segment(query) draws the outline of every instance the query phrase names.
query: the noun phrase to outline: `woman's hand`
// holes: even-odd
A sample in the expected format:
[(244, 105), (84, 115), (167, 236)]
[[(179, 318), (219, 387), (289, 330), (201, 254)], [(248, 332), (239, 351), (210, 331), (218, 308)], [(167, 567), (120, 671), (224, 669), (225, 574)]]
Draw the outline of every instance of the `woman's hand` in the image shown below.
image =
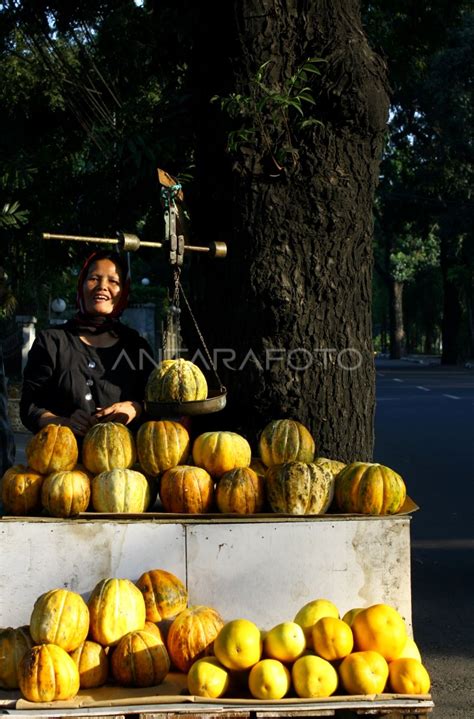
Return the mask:
[(83, 410), (77, 408), (73, 413), (68, 420), (68, 425), (73, 431), (76, 435), (80, 436), (84, 436), (87, 432), (97, 421), (94, 417)]
[(96, 422), (118, 422), (127, 425), (140, 415), (142, 411), (142, 407), (139, 402), (131, 401), (124, 401), (115, 403), (105, 408), (99, 408), (93, 416)]
[(41, 428), (49, 424), (57, 424), (68, 427), (78, 436), (84, 436), (90, 427), (97, 423), (96, 419), (83, 410), (77, 408), (70, 417), (57, 416), (50, 412), (46, 412), (41, 415), (38, 423)]

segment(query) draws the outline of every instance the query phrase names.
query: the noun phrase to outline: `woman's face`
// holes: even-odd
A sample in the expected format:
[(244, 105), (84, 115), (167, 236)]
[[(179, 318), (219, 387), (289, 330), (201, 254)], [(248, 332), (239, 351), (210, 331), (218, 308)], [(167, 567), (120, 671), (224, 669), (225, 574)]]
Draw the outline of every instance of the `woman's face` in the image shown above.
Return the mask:
[(85, 307), (87, 313), (95, 315), (108, 315), (112, 313), (120, 298), (122, 291), (122, 280), (119, 268), (109, 259), (104, 258), (96, 261), (89, 268), (83, 287), (83, 291)]

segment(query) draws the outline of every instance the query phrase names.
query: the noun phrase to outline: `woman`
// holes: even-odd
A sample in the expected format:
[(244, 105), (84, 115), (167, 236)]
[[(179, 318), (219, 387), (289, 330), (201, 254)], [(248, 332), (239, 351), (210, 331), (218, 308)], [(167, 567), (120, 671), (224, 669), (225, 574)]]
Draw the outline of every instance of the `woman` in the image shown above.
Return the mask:
[(49, 423), (68, 425), (78, 437), (83, 437), (90, 427), (98, 422), (113, 421), (136, 427), (143, 409), (142, 403), (147, 379), (154, 365), (152, 351), (148, 343), (134, 330), (122, 324), (119, 319), (128, 302), (130, 281), (126, 262), (116, 253), (96, 252), (88, 258), (79, 275), (77, 299), (78, 312), (75, 317), (59, 328), (49, 329), (39, 333), (29, 353), (24, 375), (20, 412), (23, 424), (34, 433)]
[(10, 424), (8, 414), (8, 398), (4, 371), (2, 347), (0, 343), (0, 478), (7, 469), (13, 465), (15, 456), (15, 449), (14, 436)]

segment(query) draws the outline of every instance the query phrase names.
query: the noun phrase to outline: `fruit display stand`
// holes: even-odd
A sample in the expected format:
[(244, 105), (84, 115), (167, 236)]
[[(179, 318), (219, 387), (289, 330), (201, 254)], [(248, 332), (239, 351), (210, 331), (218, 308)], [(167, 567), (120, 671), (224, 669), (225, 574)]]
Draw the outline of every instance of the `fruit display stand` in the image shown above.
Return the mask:
[[(28, 624), (35, 598), (52, 587), (66, 587), (87, 597), (96, 583), (104, 577), (125, 577), (133, 580), (152, 567), (163, 567), (184, 579), (189, 591), (189, 603), (216, 607), (225, 619), (246, 616), (265, 629), (287, 618), (291, 619), (302, 605), (317, 597), (329, 597), (343, 613), (354, 606), (367, 606), (382, 600), (399, 609), (411, 633), (410, 520), (416, 505), (409, 499), (398, 515), (378, 517), (355, 515), (290, 516), (265, 514), (237, 517), (230, 515), (172, 515), (159, 512), (128, 516), (87, 514), (70, 521), (45, 517), (5, 517), (0, 520), (0, 542), (2, 558), (0, 565), (0, 627)], [(89, 693), (82, 691), (72, 702), (33, 705), (8, 692), (0, 692), (0, 710), (18, 716), (159, 714), (169, 716), (187, 713), (208, 717), (222, 715), (241, 718), (307, 716), (371, 715), (419, 716), (432, 710), (431, 696), (385, 695), (356, 697), (336, 696), (323, 700), (286, 699), (274, 702), (232, 699), (207, 700), (183, 695), (184, 685), (173, 689), (171, 673), (162, 685), (143, 690), (106, 687)]]

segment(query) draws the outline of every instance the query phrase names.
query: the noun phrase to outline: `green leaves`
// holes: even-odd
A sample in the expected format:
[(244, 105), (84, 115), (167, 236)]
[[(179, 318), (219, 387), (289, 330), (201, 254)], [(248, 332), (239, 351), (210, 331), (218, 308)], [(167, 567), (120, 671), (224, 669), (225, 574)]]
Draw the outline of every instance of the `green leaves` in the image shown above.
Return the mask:
[(321, 74), (316, 63), (324, 63), (321, 58), (310, 58), (287, 79), (278, 83), (270, 77), (272, 61), (268, 60), (261, 65), (248, 83), (248, 94), (234, 93), (224, 97), (216, 95), (211, 98), (211, 102), (218, 103), (223, 111), (233, 120), (239, 121), (239, 127), (230, 130), (227, 139), (227, 150), (231, 153), (237, 153), (244, 145), (261, 144), (264, 150), (283, 165), (289, 156), (294, 165), (297, 161), (298, 154), (294, 139), (297, 133), (311, 127), (324, 124), (316, 117), (307, 117), (307, 106), (316, 106), (312, 88), (308, 83), (309, 77)]
[(397, 238), (394, 249), (390, 254), (390, 273), (395, 280), (401, 282), (407, 282), (412, 281), (420, 270), (428, 267), (435, 266), (439, 263), (440, 247), (438, 232), (438, 227), (434, 226), (426, 236), (422, 236), (412, 223), (407, 223)]
[(0, 214), (0, 229), (17, 229), (27, 222), (28, 218), (28, 212), (25, 210), (20, 210), (19, 202), (14, 202), (10, 203), (5, 203), (1, 209)]
[(9, 289), (4, 292), (2, 292), (0, 287), (0, 319), (6, 319), (14, 315), (18, 305), (18, 301), (17, 300)]

